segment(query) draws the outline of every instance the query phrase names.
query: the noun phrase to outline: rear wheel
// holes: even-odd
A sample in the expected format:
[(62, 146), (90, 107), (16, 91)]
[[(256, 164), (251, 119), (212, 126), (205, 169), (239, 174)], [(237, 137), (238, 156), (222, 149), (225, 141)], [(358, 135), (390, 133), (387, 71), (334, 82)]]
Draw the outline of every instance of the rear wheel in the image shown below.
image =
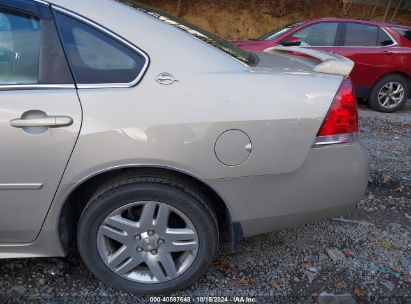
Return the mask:
[(166, 293), (189, 286), (201, 277), (210, 266), (217, 249), (218, 239), (218, 232), (215, 215), (202, 197), (187, 185), (169, 179), (138, 176), (125, 178), (106, 186), (91, 199), (82, 213), (78, 227), (78, 243), (79, 251), (86, 265), (97, 277), (108, 285), (131, 293), (150, 294)]
[(409, 80), (402, 76), (397, 74), (393, 74), (384, 77), (377, 82), (374, 86), (371, 92), (369, 101), (369, 105), (374, 109), (378, 111), (387, 113), (394, 112), (400, 109), (407, 100), (409, 96), (410, 88)]

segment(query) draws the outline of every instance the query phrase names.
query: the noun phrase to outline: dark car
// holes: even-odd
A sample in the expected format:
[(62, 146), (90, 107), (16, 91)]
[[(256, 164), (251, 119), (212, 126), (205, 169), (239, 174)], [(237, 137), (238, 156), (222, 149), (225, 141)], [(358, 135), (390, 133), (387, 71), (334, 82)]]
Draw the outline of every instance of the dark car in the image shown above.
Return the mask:
[(307, 21), (292, 23), (276, 29), (255, 40), (243, 41), (238, 41), (234, 43), (247, 51), (265, 51), (270, 48), (278, 45), (307, 47), (339, 54), (349, 58), (355, 62), (355, 66), (350, 76), (355, 87), (357, 96), (366, 99), (371, 107), (382, 112), (393, 112), (399, 109), (406, 101), (410, 95), (411, 69), (411, 27), (395, 24), (348, 19), (325, 18)]

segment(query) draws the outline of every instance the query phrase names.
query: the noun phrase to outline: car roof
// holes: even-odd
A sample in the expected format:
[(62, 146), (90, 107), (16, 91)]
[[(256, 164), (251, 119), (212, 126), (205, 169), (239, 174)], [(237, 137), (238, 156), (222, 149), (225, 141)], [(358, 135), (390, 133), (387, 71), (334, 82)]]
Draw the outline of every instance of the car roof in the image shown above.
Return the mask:
[(391, 23), (375, 21), (371, 21), (358, 19), (342, 18), (324, 17), (326, 18), (319, 18), (307, 20), (306, 19), (305, 23), (322, 22), (356, 22), (365, 24), (381, 26), (386, 27), (394, 27), (411, 28), (411, 26), (403, 25), (395, 23)]

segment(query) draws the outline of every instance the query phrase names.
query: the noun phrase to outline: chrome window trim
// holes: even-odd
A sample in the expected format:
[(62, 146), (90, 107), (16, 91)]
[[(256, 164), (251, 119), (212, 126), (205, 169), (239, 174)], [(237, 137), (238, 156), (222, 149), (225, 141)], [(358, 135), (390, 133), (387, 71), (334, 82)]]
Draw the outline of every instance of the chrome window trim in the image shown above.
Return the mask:
[(52, 7), (54, 10), (67, 15), (80, 21), (88, 25), (93, 27), (118, 41), (132, 50), (143, 56), (145, 62), (140, 72), (137, 76), (132, 82), (126, 83), (98, 83), (94, 84), (80, 83), (76, 83), (78, 89), (87, 89), (110, 88), (129, 88), (133, 87), (138, 84), (143, 77), (147, 70), (150, 62), (150, 59), (147, 54), (136, 46), (126, 40), (120, 36), (103, 27), (98, 24), (75, 13), (66, 9), (62, 8), (58, 6), (52, 5)]
[(49, 6), (50, 4), (49, 3), (42, 0), (33, 0), (36, 2)]
[(73, 84), (12, 84), (8, 85), (4, 84), (6, 85), (0, 85), (0, 91), (11, 90), (35, 90), (54, 89), (74, 89), (77, 87)]

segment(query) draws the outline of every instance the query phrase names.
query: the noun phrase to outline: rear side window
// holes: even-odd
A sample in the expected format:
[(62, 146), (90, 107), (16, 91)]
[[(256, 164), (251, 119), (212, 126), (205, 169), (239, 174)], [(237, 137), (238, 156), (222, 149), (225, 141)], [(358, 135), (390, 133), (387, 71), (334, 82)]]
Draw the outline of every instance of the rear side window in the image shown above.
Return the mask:
[(386, 32), (380, 28), (376, 26), (364, 24), (356, 23), (346, 23), (346, 26), (344, 42), (344, 46), (364, 47), (383, 46), (388, 46), (394, 44), (394, 42)]
[(380, 46), (388, 46), (394, 44), (394, 42), (386, 32), (380, 28), (379, 27), (378, 36), (378, 41), (377, 45)]
[(376, 46), (378, 35), (378, 27), (369, 25), (354, 23), (346, 23), (346, 32), (344, 42), (344, 46)]
[(63, 44), (77, 84), (117, 84), (132, 85), (137, 82), (148, 60), (143, 54), (125, 45), (109, 35), (81, 21), (61, 13), (57, 13), (56, 18)]
[(403, 28), (393, 28), (393, 30), (394, 30), (399, 34), (404, 37), (409, 41), (411, 41), (411, 29)]
[(334, 46), (335, 44), (338, 27), (338, 23), (330, 22), (323, 22), (312, 25), (308, 26), (292, 35), (294, 37), (300, 38), (302, 42), (300, 46)]
[(39, 81), (39, 69), (40, 47), (41, 36), (40, 29), (40, 20), (31, 16), (10, 11), (4, 9), (0, 9), (0, 84), (4, 85), (19, 84), (37, 84)]

